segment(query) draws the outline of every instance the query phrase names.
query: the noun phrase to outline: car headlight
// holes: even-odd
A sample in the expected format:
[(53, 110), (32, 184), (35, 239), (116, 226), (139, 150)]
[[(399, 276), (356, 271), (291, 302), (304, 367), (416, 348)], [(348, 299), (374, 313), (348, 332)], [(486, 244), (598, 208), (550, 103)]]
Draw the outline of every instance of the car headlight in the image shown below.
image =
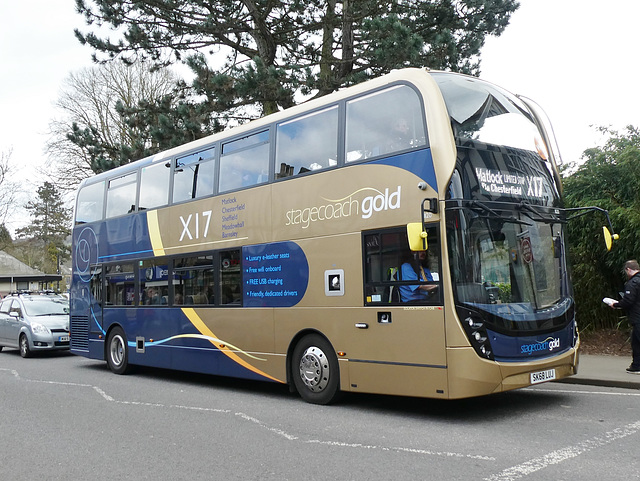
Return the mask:
[(31, 322), (31, 329), (34, 334), (46, 334), (50, 333), (49, 329), (45, 326), (41, 324), (33, 322), (32, 324)]

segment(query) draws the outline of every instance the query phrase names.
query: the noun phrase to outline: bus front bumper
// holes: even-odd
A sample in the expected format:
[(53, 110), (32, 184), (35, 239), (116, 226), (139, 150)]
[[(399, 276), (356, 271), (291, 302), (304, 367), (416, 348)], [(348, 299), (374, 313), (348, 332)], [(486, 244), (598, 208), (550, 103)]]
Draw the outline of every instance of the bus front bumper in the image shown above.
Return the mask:
[(454, 399), (492, 394), (530, 386), (544, 382), (562, 379), (577, 374), (579, 361), (579, 342), (573, 347), (555, 356), (523, 362), (500, 362), (481, 359), (472, 348), (449, 348), (447, 352), (449, 383), (448, 399)]

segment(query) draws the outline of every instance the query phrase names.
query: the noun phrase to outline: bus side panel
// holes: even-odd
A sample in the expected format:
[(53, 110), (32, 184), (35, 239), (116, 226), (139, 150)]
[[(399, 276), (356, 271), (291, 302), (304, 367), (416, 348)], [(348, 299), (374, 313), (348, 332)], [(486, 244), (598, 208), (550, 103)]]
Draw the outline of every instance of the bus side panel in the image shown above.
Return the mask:
[[(317, 243), (323, 243), (324, 236), (339, 235), (366, 230), (399, 226), (420, 220), (420, 207), (424, 198), (437, 197), (432, 156), (430, 149), (421, 149), (370, 163), (349, 165), (342, 169), (331, 170), (293, 180), (287, 180), (273, 184), (272, 225), (274, 240), (286, 240), (313, 239)], [(425, 182), (424, 190), (418, 187), (419, 182)], [(355, 252), (338, 252), (344, 256)]]
[[(347, 317), (341, 337), (342, 342), (335, 348), (346, 353), (349, 363), (350, 390), (357, 392), (393, 393), (431, 397), (444, 397), (448, 392), (446, 373), (446, 360), (444, 332), (444, 314), (441, 306), (408, 306), (404, 307), (385, 308), (381, 307), (361, 309)], [(355, 323), (367, 325), (366, 329), (358, 328)]]
[[(275, 353), (286, 353), (295, 338), (303, 331), (316, 331), (325, 336), (336, 351), (344, 353), (340, 358), (350, 360), (340, 363), (342, 378), (348, 377), (350, 383), (341, 387), (360, 392), (397, 393), (401, 386), (396, 384), (409, 370), (412, 374), (424, 370), (419, 379), (403, 388), (412, 394), (442, 396), (447, 393), (444, 313), (443, 306), (379, 306), (363, 307), (364, 301), (361, 232), (296, 241), (307, 257), (309, 269), (308, 285), (303, 299), (293, 307), (275, 310)], [(343, 272), (344, 291), (338, 296), (327, 290), (328, 274), (337, 270)], [(376, 376), (372, 373), (381, 367), (384, 374)], [(318, 242), (322, 242), (322, 248), (318, 248)], [(390, 391), (389, 384), (394, 386)], [(432, 380), (437, 384), (429, 384)]]
[(100, 305), (102, 291), (100, 286), (97, 287), (96, 292), (92, 292), (92, 282), (101, 278), (103, 269), (96, 267), (100, 258), (99, 240), (103, 231), (104, 222), (91, 225), (77, 225), (73, 232), (73, 243), (75, 247), (72, 251), (72, 282), (70, 288), (70, 332), (71, 336), (70, 351), (75, 354), (96, 359), (104, 359), (103, 352), (95, 349), (93, 340), (102, 332), (102, 313)]
[[(316, 308), (312, 309), (292, 308), (277, 311), (276, 352), (284, 352), (298, 333), (305, 330), (318, 332), (327, 338), (336, 352), (345, 353), (340, 355), (341, 389), (357, 392), (388, 394), (400, 394), (433, 397), (446, 397), (448, 392), (444, 332), (444, 317), (441, 307), (416, 306), (388, 308), (384, 311), (391, 314), (391, 322), (378, 322), (380, 308)], [(359, 328), (356, 324), (366, 324), (368, 328)]]
[(233, 248), (256, 243), (271, 241), (271, 184), (244, 191), (239, 191), (163, 208), (157, 210), (157, 232), (149, 233), (156, 255), (188, 254), (212, 249)]
[(222, 353), (220, 374), (260, 380), (269, 380), (279, 382), (286, 382), (285, 358), (284, 353), (274, 353), (274, 310), (269, 308), (253, 308), (249, 309), (229, 308), (219, 308), (217, 309), (195, 309), (193, 313), (186, 312), (190, 322), (195, 326), (199, 333), (208, 336), (208, 342)]
[(273, 329), (273, 317), (269, 309), (242, 310), (231, 308), (140, 308), (136, 309), (116, 308), (105, 310), (105, 322), (108, 330), (114, 323), (122, 326), (127, 337), (129, 360), (132, 364), (251, 379), (284, 382), (285, 377), (283, 357), (273, 356)]
[(432, 367), (370, 363), (349, 361), (348, 366), (350, 384), (348, 388), (342, 388), (354, 392), (437, 398), (447, 398), (448, 389), (447, 370), (443, 367)]
[(94, 226), (97, 230), (100, 240), (99, 249), (99, 260), (113, 260), (136, 259), (153, 256), (153, 252), (148, 232), (147, 218), (146, 213), (140, 212), (133, 215), (111, 219)]

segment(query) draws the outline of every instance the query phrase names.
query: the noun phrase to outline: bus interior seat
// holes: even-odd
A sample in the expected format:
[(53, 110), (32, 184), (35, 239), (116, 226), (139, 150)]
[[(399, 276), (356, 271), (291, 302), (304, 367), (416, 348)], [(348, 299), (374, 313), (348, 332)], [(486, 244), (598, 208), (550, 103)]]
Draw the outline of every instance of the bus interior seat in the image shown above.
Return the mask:
[[(392, 303), (401, 303), (399, 288), (394, 285), (390, 285), (385, 287), (383, 295), (383, 302)], [(391, 282), (397, 281), (401, 279), (399, 279), (399, 269), (396, 267), (389, 267), (387, 274), (387, 280)]]

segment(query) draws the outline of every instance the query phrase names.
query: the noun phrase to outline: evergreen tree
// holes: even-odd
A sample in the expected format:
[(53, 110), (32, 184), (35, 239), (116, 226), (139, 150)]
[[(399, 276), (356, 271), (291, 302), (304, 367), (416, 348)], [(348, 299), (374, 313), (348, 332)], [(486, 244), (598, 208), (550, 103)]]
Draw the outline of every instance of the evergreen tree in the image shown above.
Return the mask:
[[(354, 84), (402, 67), (415, 66), (458, 71), (474, 74), (479, 72), (479, 53), (487, 36), (501, 34), (519, 3), (515, 0), (291, 0), (284, 2), (257, 0), (223, 0), (215, 2), (200, 0), (158, 0), (151, 2), (120, 0), (76, 0), (77, 10), (84, 15), (88, 25), (111, 26), (123, 34), (116, 42), (93, 32), (75, 31), (79, 40), (95, 49), (95, 60), (102, 61), (118, 58), (130, 63), (140, 59), (151, 60), (158, 68), (181, 60), (190, 67), (195, 76), (191, 84), (178, 85), (175, 96), (183, 95), (184, 101), (177, 107), (166, 108), (167, 99), (154, 99), (121, 112), (133, 123), (147, 122), (149, 113), (157, 110), (162, 121), (153, 123), (154, 136), (164, 143), (157, 148), (166, 148), (185, 140), (180, 133), (189, 130), (189, 135), (202, 136), (217, 130), (229, 122), (235, 123), (290, 107), (302, 99), (328, 94), (343, 86)], [(106, 164), (93, 168), (104, 170), (124, 161), (102, 153), (111, 147), (96, 137), (95, 132), (79, 129), (72, 134), (77, 141), (96, 150), (96, 159), (106, 158)], [(194, 123), (201, 123), (202, 129), (193, 128)]]
[(70, 234), (71, 209), (64, 207), (64, 202), (55, 186), (49, 182), (45, 182), (42, 186), (37, 189), (37, 200), (26, 203), (25, 208), (30, 212), (31, 224), (16, 230), (17, 237), (30, 239), (38, 245), (45, 253), (43, 265), (38, 267), (46, 273), (56, 273), (59, 264), (70, 257), (70, 249), (64, 242)]
[(563, 180), (566, 207), (597, 206), (608, 211), (614, 228), (621, 238), (614, 242), (611, 252), (606, 251), (601, 227), (607, 223), (602, 215), (594, 212), (568, 222), (568, 242), (580, 328), (612, 328), (618, 326), (624, 315), (623, 311), (611, 310), (600, 301), (605, 296), (616, 297), (625, 280), (621, 273), (622, 264), (629, 259), (640, 259), (640, 189), (640, 129), (629, 125), (623, 133), (606, 128), (599, 129), (610, 137), (604, 146), (586, 150), (583, 154), (583, 161), (574, 173)]
[(6, 249), (11, 247), (13, 242), (9, 231), (6, 227), (5, 224), (0, 224), (0, 250), (6, 250)]

